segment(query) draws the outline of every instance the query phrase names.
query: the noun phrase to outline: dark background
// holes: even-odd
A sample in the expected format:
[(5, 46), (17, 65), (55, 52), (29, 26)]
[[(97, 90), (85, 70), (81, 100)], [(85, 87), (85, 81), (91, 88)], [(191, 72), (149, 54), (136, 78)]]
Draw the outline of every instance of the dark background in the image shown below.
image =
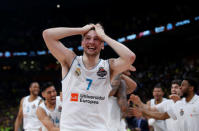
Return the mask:
[[(104, 27), (107, 34), (113, 38), (116, 39), (129, 35), (133, 33), (137, 34), (146, 30), (154, 30), (154, 27), (163, 26), (169, 23), (175, 23), (182, 20), (187, 19), (193, 20), (195, 16), (199, 16), (199, 8), (195, 2), (169, 1), (150, 2), (140, 1), (111, 1), (102, 0), (98, 1), (90, 0), (20, 0), (8, 0), (6, 1), (1, 1), (0, 8), (0, 52), (11, 51), (11, 52), (22, 51), (30, 51), (47, 50), (44, 42), (42, 38), (42, 30), (52, 27), (81, 27), (89, 23), (95, 23), (100, 22)], [(170, 81), (176, 78), (181, 79), (184, 74), (191, 70), (197, 71), (199, 68), (198, 50), (199, 30), (199, 21), (192, 21), (190, 24), (178, 27), (172, 30), (129, 41), (123, 43), (136, 53), (136, 60), (134, 65), (137, 69), (136, 73), (132, 73), (132, 78), (138, 83), (138, 87), (135, 93), (139, 94), (145, 102), (152, 97), (151, 91), (154, 85), (160, 83), (165, 87), (166, 93), (165, 98), (169, 93)], [(59, 91), (61, 87), (61, 71), (59, 63), (50, 55), (43, 56), (19, 56), (8, 58), (0, 57), (0, 108), (2, 108), (0, 112), (0, 118), (1, 128), (9, 127), (13, 128), (13, 123), (17, 112), (20, 99), (29, 94), (28, 87), (31, 81), (37, 81), (40, 83), (47, 81), (53, 81)], [(74, 36), (62, 40), (65, 46), (72, 47), (77, 54), (83, 53), (76, 48), (80, 45), (81, 36)], [(117, 57), (113, 50), (106, 46), (104, 51), (102, 51), (101, 57), (106, 59), (113, 57)], [(60, 8), (57, 8), (57, 4), (60, 4)]]

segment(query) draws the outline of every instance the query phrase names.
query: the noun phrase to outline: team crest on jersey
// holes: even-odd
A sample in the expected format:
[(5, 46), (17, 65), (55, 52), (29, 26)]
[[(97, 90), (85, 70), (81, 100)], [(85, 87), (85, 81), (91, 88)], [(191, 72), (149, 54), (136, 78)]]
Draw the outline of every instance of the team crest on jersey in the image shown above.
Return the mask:
[(184, 112), (182, 108), (180, 111), (180, 116), (183, 116), (184, 114)]
[(62, 107), (60, 105), (58, 108), (59, 113), (60, 112), (62, 111)]
[(107, 75), (107, 71), (102, 67), (100, 67), (97, 73), (98, 76), (103, 77)]
[(35, 103), (33, 106), (32, 104), (32, 109), (35, 109), (36, 108)]
[(75, 71), (75, 73), (77, 76), (81, 75), (81, 71), (79, 67), (77, 67)]

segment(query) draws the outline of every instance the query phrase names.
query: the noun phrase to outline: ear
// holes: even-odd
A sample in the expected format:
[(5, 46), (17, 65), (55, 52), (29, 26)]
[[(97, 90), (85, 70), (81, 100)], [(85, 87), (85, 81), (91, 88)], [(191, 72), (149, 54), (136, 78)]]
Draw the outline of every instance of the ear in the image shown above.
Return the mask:
[(41, 93), (43, 98), (45, 98), (45, 93), (43, 92)]

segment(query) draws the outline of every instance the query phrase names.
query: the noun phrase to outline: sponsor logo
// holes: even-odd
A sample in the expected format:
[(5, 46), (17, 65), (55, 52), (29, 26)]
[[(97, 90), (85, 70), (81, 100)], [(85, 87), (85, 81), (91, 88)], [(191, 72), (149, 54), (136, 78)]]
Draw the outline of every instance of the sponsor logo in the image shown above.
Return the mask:
[(107, 75), (107, 71), (102, 67), (100, 67), (97, 73), (98, 76), (103, 77)]
[(71, 93), (71, 97), (70, 101), (78, 102), (78, 98), (79, 94), (77, 93)]

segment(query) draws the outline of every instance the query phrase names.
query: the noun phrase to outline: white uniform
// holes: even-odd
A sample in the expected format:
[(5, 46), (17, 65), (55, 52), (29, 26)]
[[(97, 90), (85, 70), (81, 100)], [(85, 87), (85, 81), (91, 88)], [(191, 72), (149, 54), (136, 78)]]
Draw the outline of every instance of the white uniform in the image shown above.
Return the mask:
[[(167, 131), (166, 126), (166, 124), (164, 120), (160, 120), (150, 119), (148, 121), (150, 126), (151, 125), (152, 125), (154, 129), (154, 131)], [(153, 106), (157, 105), (155, 103), (155, 99), (151, 99), (150, 103), (152, 108)], [(164, 98), (163, 98), (162, 102), (168, 99)]]
[[(175, 104), (173, 100), (166, 100), (162, 102), (163, 103), (158, 104), (155, 106), (158, 111), (161, 112), (166, 112)], [(166, 124), (167, 128), (168, 131), (177, 131), (178, 127), (177, 129), (177, 121), (171, 118), (170, 118), (166, 120)]]
[(168, 113), (170, 117), (176, 120), (177, 118), (177, 123), (178, 129), (175, 131), (198, 131), (199, 129), (199, 97), (198, 95), (194, 95), (194, 97), (188, 102), (187, 103), (184, 97), (182, 100), (178, 101), (174, 104), (172, 108), (169, 109), (167, 113)]
[(109, 123), (110, 131), (119, 131), (120, 128), (121, 114), (120, 108), (117, 102), (117, 97), (112, 96), (110, 97), (109, 98), (109, 106), (110, 116)]
[[(60, 123), (60, 119), (62, 107), (61, 102), (59, 97), (56, 97), (56, 105), (54, 110), (52, 111), (47, 108), (45, 104), (45, 102), (43, 102), (38, 106), (40, 107), (44, 110), (51, 120), (56, 127), (59, 127)], [(48, 131), (46, 127), (42, 124), (42, 131)]]
[(63, 103), (61, 116), (60, 129), (62, 131), (108, 131), (108, 124), (109, 116), (108, 103), (109, 105), (108, 97), (111, 90), (110, 77), (110, 72), (108, 60), (100, 60), (96, 67), (90, 70), (86, 69), (84, 65), (82, 60), (82, 56), (77, 56), (73, 61), (67, 76), (63, 79), (62, 84)]
[(23, 101), (23, 127), (25, 131), (39, 131), (39, 129), (41, 126), (41, 124), (38, 118), (37, 119), (36, 110), (38, 107), (39, 103), (41, 99), (39, 96), (33, 101), (31, 102), (29, 102), (29, 97), (31, 96), (26, 96)]

